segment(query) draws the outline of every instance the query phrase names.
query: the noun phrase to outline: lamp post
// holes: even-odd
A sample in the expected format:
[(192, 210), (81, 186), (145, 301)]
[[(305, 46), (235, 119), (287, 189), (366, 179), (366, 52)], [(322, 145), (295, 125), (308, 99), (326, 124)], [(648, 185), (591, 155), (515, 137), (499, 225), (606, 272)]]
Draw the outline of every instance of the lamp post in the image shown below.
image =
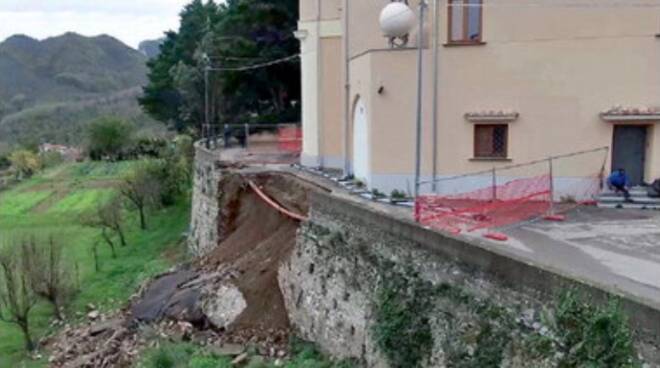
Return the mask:
[(423, 90), (423, 52), (424, 18), (427, 7), (426, 0), (421, 0), (419, 6), (419, 13), (418, 46), (417, 75), (418, 79), (417, 83), (417, 104), (416, 133), (415, 156), (415, 184), (414, 197), (417, 198), (419, 194), (420, 188), (421, 164), (421, 152), (422, 116), (423, 112), (422, 108)]
[(437, 181), (438, 161), (438, 114), (439, 64), (439, 36), (440, 0), (434, 0), (433, 4), (434, 12), (434, 17), (432, 22), (433, 32), (432, 40), (433, 44), (432, 48), (433, 52), (433, 75), (432, 116), (432, 192), (436, 195), (438, 183)]
[(209, 82), (210, 62), (210, 58), (205, 52), (202, 57), (204, 64), (204, 124), (202, 130), (202, 135), (205, 140), (205, 145), (207, 149), (210, 149), (210, 142), (211, 136), (210, 132), (209, 101)]

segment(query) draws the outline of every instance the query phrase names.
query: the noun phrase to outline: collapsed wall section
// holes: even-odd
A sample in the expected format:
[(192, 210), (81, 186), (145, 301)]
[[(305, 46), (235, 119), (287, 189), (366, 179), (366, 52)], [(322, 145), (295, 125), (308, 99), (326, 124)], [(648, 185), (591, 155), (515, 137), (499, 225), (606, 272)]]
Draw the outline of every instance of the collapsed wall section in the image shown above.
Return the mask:
[(204, 255), (214, 248), (219, 242), (219, 235), (217, 226), (220, 209), (218, 194), (219, 183), (223, 170), (215, 152), (213, 150), (207, 149), (200, 143), (195, 145), (195, 152), (193, 186), (191, 209), (190, 231), (188, 239), (189, 250), (193, 255), (198, 256)]

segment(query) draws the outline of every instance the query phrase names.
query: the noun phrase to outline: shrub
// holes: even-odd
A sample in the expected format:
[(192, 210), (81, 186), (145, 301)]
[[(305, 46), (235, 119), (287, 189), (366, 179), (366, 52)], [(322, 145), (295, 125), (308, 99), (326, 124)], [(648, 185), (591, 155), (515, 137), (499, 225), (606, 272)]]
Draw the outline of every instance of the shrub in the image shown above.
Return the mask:
[(404, 191), (396, 190), (396, 189), (391, 192), (390, 197), (393, 199), (399, 200), (406, 199), (407, 197), (406, 193)]
[(561, 341), (564, 354), (559, 366), (564, 367), (634, 367), (638, 366), (631, 333), (626, 316), (622, 312), (618, 301), (613, 300), (605, 307), (596, 307), (583, 301), (572, 291), (568, 291), (561, 296), (555, 315), (556, 322), (554, 327)]
[(42, 163), (43, 168), (51, 168), (59, 165), (64, 162), (64, 159), (62, 155), (58, 152), (45, 152), (40, 155)]
[(0, 156), (0, 171), (8, 169), (11, 165), (11, 162), (7, 156), (1, 155)]
[(108, 159), (112, 161), (118, 160), (123, 158), (124, 151), (131, 145), (131, 137), (132, 129), (129, 123), (119, 118), (111, 117), (103, 117), (92, 122), (88, 128), (88, 148), (90, 157), (94, 160)]
[(31, 151), (23, 149), (12, 152), (9, 158), (10, 162), (16, 171), (18, 178), (28, 178), (41, 169), (42, 165), (41, 161), (38, 155)]

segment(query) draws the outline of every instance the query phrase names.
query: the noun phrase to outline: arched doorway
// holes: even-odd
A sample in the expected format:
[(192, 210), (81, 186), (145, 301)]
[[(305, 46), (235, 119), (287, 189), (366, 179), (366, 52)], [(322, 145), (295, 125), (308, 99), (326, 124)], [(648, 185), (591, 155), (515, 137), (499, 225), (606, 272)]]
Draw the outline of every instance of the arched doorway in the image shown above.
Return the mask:
[(362, 181), (367, 184), (370, 177), (369, 168), (369, 145), (368, 122), (368, 118), (367, 111), (362, 99), (358, 99), (355, 104), (353, 120), (353, 143), (352, 150), (353, 174), (355, 178)]

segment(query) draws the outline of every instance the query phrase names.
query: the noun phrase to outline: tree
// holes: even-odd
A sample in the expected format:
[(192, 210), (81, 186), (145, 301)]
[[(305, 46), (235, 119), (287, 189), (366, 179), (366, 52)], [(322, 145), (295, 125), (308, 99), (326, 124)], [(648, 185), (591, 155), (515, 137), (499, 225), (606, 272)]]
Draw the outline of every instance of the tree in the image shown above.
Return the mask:
[(181, 137), (173, 144), (168, 146), (160, 152), (160, 158), (143, 164), (141, 168), (147, 175), (153, 177), (160, 185), (159, 204), (166, 207), (175, 204), (177, 199), (183, 194), (190, 184), (192, 180), (192, 160), (188, 151), (189, 147), (189, 140)]
[(130, 124), (120, 118), (112, 117), (102, 117), (91, 123), (88, 129), (88, 147), (91, 159), (100, 159), (107, 158), (111, 160), (116, 160), (121, 158), (122, 152), (130, 143), (132, 130)]
[(143, 164), (136, 168), (135, 172), (125, 178), (120, 186), (120, 194), (138, 211), (140, 220), (140, 226), (142, 230), (147, 230), (146, 211), (149, 207), (154, 207), (160, 202), (162, 191), (162, 184), (157, 176), (153, 175), (153, 171), (149, 168), (147, 164)]
[(31, 335), (29, 323), (29, 316), (31, 311), (37, 303), (38, 299), (37, 295), (34, 291), (29, 273), (30, 265), (20, 248), (16, 246), (8, 246), (0, 251), (0, 321), (16, 325), (21, 329), (24, 337), (26, 349), (30, 351), (34, 350), (35, 346)]
[(173, 125), (178, 131), (183, 131), (189, 128), (198, 129), (200, 121), (181, 115), (181, 109), (183, 102), (180, 90), (176, 87), (174, 69), (179, 63), (190, 66), (196, 66), (194, 56), (198, 46), (198, 42), (209, 32), (210, 26), (217, 21), (219, 6), (212, 0), (205, 3), (201, 0), (193, 0), (190, 4), (186, 5), (180, 15), (180, 27), (178, 32), (169, 31), (162, 45), (160, 55), (147, 63), (149, 70), (148, 76), (149, 82), (144, 89), (143, 97), (139, 101), (144, 110), (155, 119)]
[(43, 246), (40, 246), (33, 240), (23, 245), (23, 256), (30, 267), (28, 272), (34, 292), (39, 296), (50, 302), (54, 309), (55, 317), (59, 320), (63, 320), (62, 311), (76, 292), (77, 290), (74, 278), (71, 272), (72, 268), (65, 260), (63, 256), (63, 247), (51, 236)]
[(21, 149), (13, 152), (9, 155), (9, 160), (16, 171), (17, 177), (21, 179), (24, 178), (29, 178), (41, 168), (41, 162), (39, 156), (33, 152), (25, 149)]
[[(180, 131), (190, 128), (199, 132), (205, 117), (205, 67), (210, 64), (223, 68), (231, 68), (262, 63), (299, 54), (299, 43), (292, 33), (297, 29), (298, 13), (298, 0), (229, 0), (220, 5), (210, 1), (205, 4), (200, 0), (195, 0), (182, 11), (180, 31), (168, 33), (160, 56), (149, 63), (149, 82), (140, 103), (151, 116), (163, 122), (175, 122)], [(212, 124), (228, 123), (296, 121), (300, 119), (300, 66), (297, 60), (248, 71), (224, 71), (214, 72), (209, 75), (209, 92), (211, 103), (208, 107)]]
[[(226, 3), (226, 9), (214, 27), (211, 54), (223, 60), (223, 66), (245, 65), (284, 58), (299, 53), (299, 42), (294, 36), (298, 20), (298, 0), (231, 0)], [(252, 116), (257, 115), (260, 122), (296, 121), (300, 119), (300, 63), (296, 60), (253, 70), (247, 73), (239, 71), (222, 72), (220, 81), (223, 97), (222, 118), (225, 123), (240, 123), (253, 120)]]
[(98, 203), (94, 213), (83, 215), (81, 223), (85, 226), (100, 229), (103, 240), (107, 243), (111, 250), (113, 258), (116, 258), (116, 254), (115, 245), (110, 234), (114, 233), (119, 238), (121, 246), (127, 246), (125, 235), (123, 228), (123, 217), (121, 204), (117, 201), (112, 201), (105, 203)]

